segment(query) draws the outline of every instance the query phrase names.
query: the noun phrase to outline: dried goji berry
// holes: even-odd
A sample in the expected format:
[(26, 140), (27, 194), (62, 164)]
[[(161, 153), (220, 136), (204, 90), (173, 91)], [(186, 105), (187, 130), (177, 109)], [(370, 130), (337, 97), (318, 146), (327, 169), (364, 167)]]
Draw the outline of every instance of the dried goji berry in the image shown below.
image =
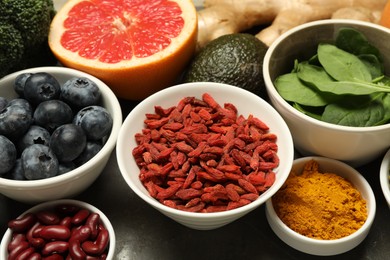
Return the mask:
[(165, 118), (157, 119), (159, 120), (153, 119), (148, 119), (144, 120), (144, 122), (150, 130), (151, 129), (157, 129), (161, 127), (166, 124), (169, 120), (170, 119), (163, 117)]
[(203, 187), (203, 183), (200, 181), (193, 181), (195, 182), (191, 183), (191, 188), (197, 189), (201, 189)]
[(203, 191), (196, 189), (190, 188), (186, 188), (188, 189), (181, 189), (176, 192), (175, 195), (179, 198), (186, 201), (191, 199), (200, 197), (203, 193)]
[(200, 197), (195, 197), (197, 198), (194, 198), (188, 201), (184, 206), (187, 208), (192, 207), (200, 203), (201, 201)]
[(165, 109), (160, 106), (155, 106), (154, 108), (156, 115), (157, 115), (165, 117), (169, 115), (175, 108), (175, 106), (170, 107)]
[(219, 212), (226, 211), (227, 210), (227, 206), (223, 205), (217, 205), (219, 206), (214, 205), (210, 205), (206, 207), (202, 212), (211, 213), (215, 212)]
[(275, 181), (275, 179), (276, 177), (274, 172), (271, 171), (267, 173), (266, 176), (266, 181), (264, 185), (264, 186), (268, 188), (268, 187), (272, 186), (272, 185)]
[(236, 190), (232, 187), (230, 186), (226, 186), (226, 189), (227, 195), (231, 201), (239, 201), (240, 197), (240, 196)]
[(258, 194), (250, 193), (246, 193), (248, 194), (244, 194), (239, 197), (242, 199), (249, 200), (251, 201), (255, 201), (259, 196)]
[(182, 206), (178, 206), (177, 205), (178, 209), (184, 210), (182, 211), (195, 212), (199, 212), (203, 210), (206, 204), (203, 202), (202, 202), (198, 203), (198, 204), (191, 207)]
[(251, 193), (255, 193), (256, 194), (258, 193), (254, 185), (248, 181), (244, 179), (239, 179), (238, 182), (240, 186), (241, 187), (245, 190)]
[(182, 185), (180, 183), (176, 183), (175, 185), (170, 186), (167, 188), (163, 190), (158, 192), (156, 196), (157, 199), (159, 200), (163, 200), (167, 199), (171, 197), (179, 190)]
[(162, 203), (163, 204), (169, 207), (173, 208), (177, 208), (177, 205), (175, 201), (171, 200), (163, 200)]

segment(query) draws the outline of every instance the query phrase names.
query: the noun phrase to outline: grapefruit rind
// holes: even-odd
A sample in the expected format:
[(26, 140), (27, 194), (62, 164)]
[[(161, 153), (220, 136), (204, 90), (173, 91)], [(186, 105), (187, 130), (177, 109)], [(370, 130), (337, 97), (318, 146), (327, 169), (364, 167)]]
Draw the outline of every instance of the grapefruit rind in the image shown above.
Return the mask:
[(137, 58), (133, 56), (130, 60), (126, 60), (115, 63), (107, 63), (101, 62), (96, 59), (89, 59), (82, 57), (77, 53), (65, 49), (60, 43), (61, 38), (66, 29), (63, 24), (69, 12), (74, 5), (85, 0), (80, 0), (76, 1), (69, 1), (58, 11), (51, 24), (49, 36), (49, 46), (56, 57), (62, 65), (83, 71), (99, 78), (107, 84), (119, 98), (131, 100), (140, 100), (174, 83), (183, 71), (195, 53), (197, 36), (197, 13), (192, 1), (188, 0), (174, 0), (181, 8), (184, 21), (183, 28), (178, 36), (171, 39), (171, 44), (161, 51), (148, 57), (141, 58)]

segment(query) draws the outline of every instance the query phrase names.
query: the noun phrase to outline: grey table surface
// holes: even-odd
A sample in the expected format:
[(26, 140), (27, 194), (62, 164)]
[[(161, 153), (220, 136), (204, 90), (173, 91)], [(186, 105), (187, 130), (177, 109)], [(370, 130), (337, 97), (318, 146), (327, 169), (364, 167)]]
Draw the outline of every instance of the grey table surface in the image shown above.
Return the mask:
[[(364, 259), (371, 260), (390, 259), (390, 210), (386, 203), (379, 184), (379, 169), (382, 157), (358, 169), (372, 186), (377, 199), (377, 210), (375, 220), (368, 236), (359, 246), (346, 253), (330, 257), (322, 257), (309, 255), (298, 251), (288, 246), (275, 235), (267, 223), (265, 215), (265, 205), (262, 206), (236, 221), (223, 227), (214, 230), (206, 231), (193, 230), (175, 222), (143, 202), (127, 185), (121, 175), (118, 167), (114, 150), (106, 167), (100, 177), (84, 192), (74, 198), (93, 204), (104, 212), (112, 222), (116, 233), (116, 259), (125, 260), (139, 260), (204, 259), (312, 259)], [(2, 235), (6, 230), (8, 221), (16, 217), (28, 209), (31, 205), (20, 203), (0, 195), (0, 226)], [(121, 104), (124, 118), (137, 103), (121, 100)]]

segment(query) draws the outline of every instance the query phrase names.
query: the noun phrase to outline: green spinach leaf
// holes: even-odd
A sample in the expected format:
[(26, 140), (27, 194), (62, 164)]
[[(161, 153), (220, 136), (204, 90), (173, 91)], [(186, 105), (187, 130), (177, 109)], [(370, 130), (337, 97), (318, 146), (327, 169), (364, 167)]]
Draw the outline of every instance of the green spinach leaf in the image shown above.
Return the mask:
[(298, 78), (297, 73), (291, 73), (280, 76), (276, 79), (274, 83), (277, 90), (282, 97), (286, 100), (291, 102), (295, 102), (303, 105), (312, 106), (323, 106), (329, 103), (320, 93), (305, 85), (304, 85), (302, 81)]
[(323, 44), (318, 45), (318, 58), (321, 64), (324, 68), (327, 73), (336, 80), (343, 81), (358, 81), (371, 82), (372, 78), (369, 70), (367, 67), (357, 56), (340, 49), (334, 45), (330, 44)]
[(390, 94), (386, 93), (383, 93), (381, 97), (385, 112), (385, 115), (382, 121), (377, 124), (380, 125), (385, 124), (390, 122)]
[(378, 79), (382, 77), (384, 73), (384, 68), (383, 64), (375, 55), (371, 54), (362, 54), (357, 57), (363, 62), (370, 72), (372, 79), (373, 79), (372, 82), (376, 82), (377, 80)]
[(319, 66), (313, 65), (308, 62), (304, 61), (304, 62), (299, 63), (297, 67), (297, 74), (300, 80), (301, 80), (308, 84), (315, 86), (317, 81), (318, 82), (335, 82), (335, 81), (324, 69), (324, 68)]
[(385, 86), (390, 87), (390, 77), (385, 75), (378, 81), (377, 80), (377, 84), (381, 86)]
[[(327, 73), (322, 67), (311, 65), (307, 62), (301, 62), (298, 66), (298, 70), (297, 74), (300, 80), (302, 80), (306, 85), (317, 88), (320, 91), (326, 93), (331, 93), (335, 95), (344, 95), (348, 94), (355, 95), (366, 95), (378, 92), (389, 92), (390, 90), (388, 87), (384, 87), (379, 85), (368, 82), (342, 81), (336, 81), (331, 77)], [(331, 102), (337, 100), (336, 96), (332, 98), (329, 95), (325, 98)]]
[(325, 92), (329, 92), (338, 95), (353, 95), (357, 96), (362, 95), (367, 95), (380, 92), (386, 92), (386, 93), (390, 92), (390, 88), (386, 86), (382, 86), (378, 84), (360, 82), (342, 81), (335, 81), (331, 82), (318, 82), (314, 84), (320, 91)]
[(360, 127), (375, 126), (382, 122), (386, 116), (386, 112), (382, 103), (378, 98), (373, 98), (369, 96), (363, 96), (359, 97), (346, 97), (342, 103), (336, 103), (326, 106), (321, 118), (323, 121), (335, 124), (347, 126)]
[(314, 109), (313, 108), (305, 107), (297, 103), (295, 103), (294, 102), (293, 107), (302, 113), (307, 115), (318, 120), (321, 120), (322, 115), (323, 111), (323, 109), (320, 111), (314, 111)]
[(361, 32), (353, 28), (349, 27), (344, 27), (339, 30), (335, 41), (335, 45), (339, 48), (343, 50), (358, 56), (362, 54), (372, 54), (376, 56), (382, 63), (383, 60), (379, 50), (369, 42), (365, 35)]

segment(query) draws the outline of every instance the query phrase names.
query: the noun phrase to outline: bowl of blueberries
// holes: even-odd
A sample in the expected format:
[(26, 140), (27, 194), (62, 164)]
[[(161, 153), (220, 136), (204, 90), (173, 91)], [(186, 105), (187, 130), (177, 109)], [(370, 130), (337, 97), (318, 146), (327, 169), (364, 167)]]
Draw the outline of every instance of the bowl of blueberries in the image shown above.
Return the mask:
[(97, 78), (83, 72), (68, 68), (60, 67), (38, 67), (13, 73), (0, 79), (0, 193), (7, 197), (21, 202), (33, 204), (50, 200), (72, 197), (82, 192), (94, 182), (104, 169), (115, 146), (117, 137), (122, 123), (122, 113), (118, 99), (109, 87)]

